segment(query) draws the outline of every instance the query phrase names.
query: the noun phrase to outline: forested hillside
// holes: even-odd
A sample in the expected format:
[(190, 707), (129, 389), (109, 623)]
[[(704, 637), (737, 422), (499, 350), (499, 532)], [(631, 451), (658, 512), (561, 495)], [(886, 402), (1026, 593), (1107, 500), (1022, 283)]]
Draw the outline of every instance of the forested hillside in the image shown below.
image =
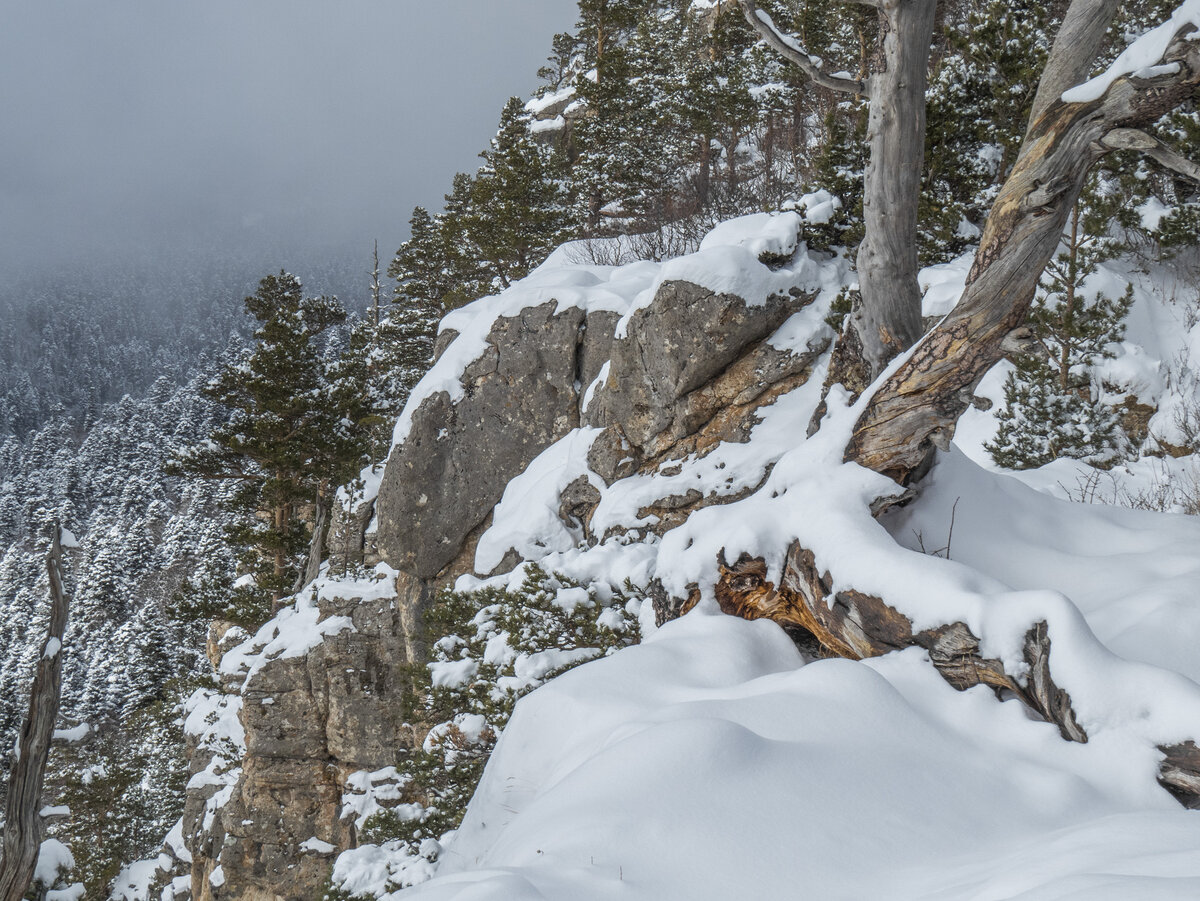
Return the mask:
[[(408, 240), (392, 256), (260, 272), (198, 263), (153, 278), (92, 272), (15, 284), (0, 301), (0, 684), (24, 688), (41, 654), (46, 536), (56, 520), (74, 533), (62, 720), (47, 789), (52, 840), (31, 897), (145, 899), (453, 898), (787, 896), (796, 886), (794, 859), (819, 897), (1124, 897), (1155, 889), (1182, 899), (1200, 885), (1194, 812), (1200, 801), (1196, 578), (1200, 573), (1200, 188), (1200, 128), (1196, 1), (1086, 4), (958, 0), (839, 4), (805, 0), (579, 0), (576, 27), (556, 37), (535, 95), (508, 101), (478, 170), (453, 177), (440, 210), (413, 209)], [(0, 740), (11, 745), (25, 704), (18, 690), (0, 700)]]

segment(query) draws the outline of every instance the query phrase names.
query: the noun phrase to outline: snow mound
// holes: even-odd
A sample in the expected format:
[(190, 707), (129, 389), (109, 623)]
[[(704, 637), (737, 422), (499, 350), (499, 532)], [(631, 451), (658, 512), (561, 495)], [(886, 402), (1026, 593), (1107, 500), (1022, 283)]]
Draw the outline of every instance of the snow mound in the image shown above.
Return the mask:
[(1131, 763), (1109, 747), (1069, 744), (1048, 724), (1032, 721), (1018, 702), (1001, 702), (983, 688), (956, 693), (914, 649), (865, 663), (829, 660), (806, 664), (777, 626), (720, 616), (688, 615), (640, 645), (562, 676), (520, 702), (458, 833), (444, 851), (439, 877), (405, 893), (419, 899), (723, 899), (744, 897), (748, 886), (760, 897), (942, 899), (1025, 896), (1043, 898), (1191, 897), (1200, 890), (1200, 819), (1182, 810), (1156, 786), (1144, 759)]

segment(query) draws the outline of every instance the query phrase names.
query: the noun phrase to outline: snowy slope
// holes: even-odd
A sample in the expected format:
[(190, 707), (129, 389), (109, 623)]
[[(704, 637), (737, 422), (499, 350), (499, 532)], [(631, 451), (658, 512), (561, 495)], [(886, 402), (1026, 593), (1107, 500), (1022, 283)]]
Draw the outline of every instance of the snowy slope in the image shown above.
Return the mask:
[[(916, 503), (878, 524), (865, 507), (888, 487), (883, 478), (840, 460), (856, 411), (833, 395), (822, 431), (805, 441), (805, 427), (818, 399), (819, 369), (814, 379), (764, 410), (748, 444), (725, 444), (666, 473), (592, 483), (602, 496), (593, 524), (635, 527), (646, 500), (692, 486), (721, 494), (762, 485), (734, 503), (703, 509), (661, 539), (639, 532), (587, 546), (552, 521), (557, 489), (586, 470), (590, 431), (580, 429), (546, 451), (511, 485), (478, 547), (477, 568), (484, 571), (509, 546), (581, 581), (641, 584), (656, 577), (675, 595), (694, 582), (705, 598), (695, 611), (651, 634), (644, 644), (566, 674), (519, 702), (463, 823), (443, 854), (436, 879), (408, 891), (413, 899), (706, 898), (767, 897), (862, 898), (1191, 898), (1200, 895), (1200, 814), (1185, 812), (1157, 783), (1158, 745), (1200, 734), (1200, 608), (1193, 591), (1200, 573), (1200, 521), (1181, 515), (1068, 502), (1061, 478), (1087, 469), (1072, 460), (1018, 476), (996, 470), (980, 449), (995, 430), (995, 409), (966, 416), (957, 449), (942, 457)], [(917, 649), (868, 661), (804, 660), (778, 626), (721, 616), (710, 598), (719, 551), (762, 555), (775, 579), (793, 537), (815, 552), (818, 564), (894, 605), (921, 627), (961, 616), (991, 654), (1020, 671), (1020, 636), (1039, 618), (1051, 623), (1056, 678), (1068, 691), (1091, 741), (1073, 745), (1019, 704), (981, 688), (956, 693)], [(1171, 366), (1187, 367), (1192, 340), (1156, 277), (1108, 268), (1100, 275), (1115, 280), (1135, 275), (1138, 301), (1125, 348), (1111, 364), (1113, 389), (1164, 409), (1187, 401), (1179, 378), (1158, 377)], [(970, 259), (923, 273), (930, 315), (950, 309)], [(819, 303), (809, 322), (786, 324), (777, 340), (801, 346), (821, 328)], [(1135, 461), (1120, 478), (1141, 479), (1157, 461)], [(980, 392), (996, 394), (1003, 371), (990, 375)]]
[(640, 646), (567, 674), (521, 702), (436, 880), (410, 892), (413, 899), (637, 899), (822, 898), (1188, 898), (1200, 891), (1200, 816), (1182, 811), (1148, 779), (1144, 767), (1130, 766), (1114, 754), (1061, 741), (1054, 727), (1029, 720), (1019, 702), (1002, 703), (982, 689), (957, 694), (913, 650), (866, 663), (831, 660), (805, 664), (780, 629), (721, 616), (688, 615)]

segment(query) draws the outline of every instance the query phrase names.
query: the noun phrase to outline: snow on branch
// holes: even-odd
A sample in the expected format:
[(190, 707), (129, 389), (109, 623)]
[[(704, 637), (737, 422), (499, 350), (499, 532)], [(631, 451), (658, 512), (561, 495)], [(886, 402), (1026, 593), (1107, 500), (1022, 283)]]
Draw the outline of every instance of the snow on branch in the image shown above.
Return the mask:
[(832, 90), (863, 95), (868, 94), (865, 83), (844, 74), (831, 75), (824, 72), (820, 58), (806, 52), (795, 39), (779, 30), (767, 12), (758, 8), (754, 0), (739, 0), (747, 21), (766, 42), (783, 57), (802, 70), (813, 83)]
[(1061, 99), (1068, 103), (1084, 103), (1098, 100), (1118, 80), (1124, 77), (1151, 78), (1180, 72), (1178, 63), (1163, 63), (1163, 59), (1172, 44), (1181, 36), (1193, 41), (1200, 33), (1200, 0), (1185, 0), (1166, 21), (1147, 32), (1130, 44), (1104, 72), (1064, 92)]

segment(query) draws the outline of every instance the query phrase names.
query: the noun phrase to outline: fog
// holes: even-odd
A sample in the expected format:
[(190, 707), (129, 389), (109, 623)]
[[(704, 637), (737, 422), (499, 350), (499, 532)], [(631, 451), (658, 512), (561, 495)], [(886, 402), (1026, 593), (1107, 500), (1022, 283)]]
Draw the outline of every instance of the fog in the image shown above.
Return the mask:
[(185, 252), (217, 255), (265, 246), (289, 255), (368, 252), (375, 237), (386, 259), (403, 240), (413, 205), (439, 206), (455, 171), (475, 169), (507, 96), (530, 93), (555, 33), (571, 26), (577, 9), (571, 0), (47, 0), (0, 0), (0, 270), (4, 275), (79, 265), (87, 260), (132, 261)]

